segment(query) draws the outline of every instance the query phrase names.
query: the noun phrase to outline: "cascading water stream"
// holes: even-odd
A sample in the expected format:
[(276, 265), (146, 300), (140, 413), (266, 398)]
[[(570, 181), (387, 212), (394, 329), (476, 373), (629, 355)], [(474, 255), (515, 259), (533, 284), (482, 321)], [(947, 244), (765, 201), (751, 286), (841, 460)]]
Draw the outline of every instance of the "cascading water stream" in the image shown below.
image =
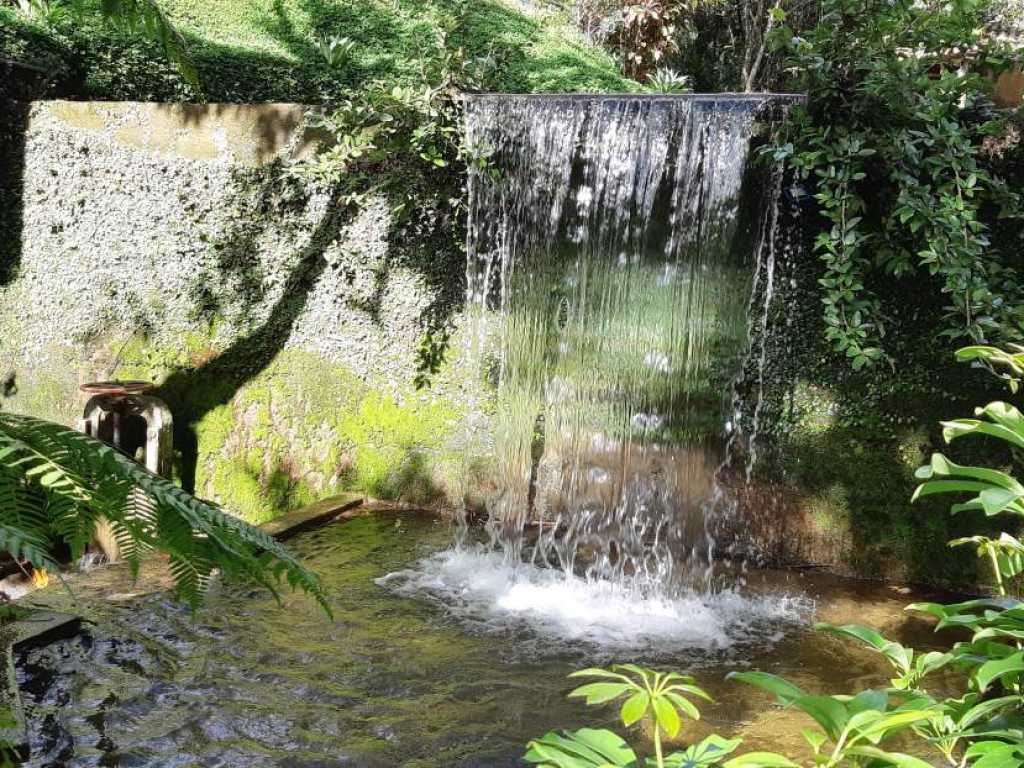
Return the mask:
[(716, 522), (731, 506), (717, 480), (734, 420), (734, 384), (749, 356), (765, 353), (751, 348), (750, 337), (764, 334), (773, 287), (775, 233), (777, 196), (751, 178), (750, 147), (754, 125), (786, 98), (771, 96), (526, 96), (482, 95), (466, 101), (467, 143), (485, 162), (471, 172), (467, 267), (467, 359), (482, 381), (467, 456), (488, 458), (483, 481), (489, 541), (477, 549), (461, 547), (434, 560), (422, 573), (396, 575), (397, 582), (462, 599), (490, 601), (497, 610), (516, 613), (538, 611), (549, 625), (558, 616), (577, 629), (582, 613), (597, 613), (602, 632), (613, 624), (631, 636), (653, 626), (679, 634), (712, 599), (739, 600), (731, 590), (712, 590)]
[(527, 522), (541, 526), (534, 553), (572, 570), (584, 554), (591, 575), (671, 588), (706, 575), (710, 531), (704, 520), (720, 456), (732, 385), (747, 347), (748, 302), (751, 295), (753, 226), (740, 219), (751, 127), (767, 98), (479, 97), (467, 102), (469, 146), (488, 155), (497, 173), (479, 172), (472, 177), (468, 265), (469, 301), (474, 311), (478, 359), (498, 375), (493, 451), (497, 491), (487, 504), (494, 538), (514, 559), (520, 556)]

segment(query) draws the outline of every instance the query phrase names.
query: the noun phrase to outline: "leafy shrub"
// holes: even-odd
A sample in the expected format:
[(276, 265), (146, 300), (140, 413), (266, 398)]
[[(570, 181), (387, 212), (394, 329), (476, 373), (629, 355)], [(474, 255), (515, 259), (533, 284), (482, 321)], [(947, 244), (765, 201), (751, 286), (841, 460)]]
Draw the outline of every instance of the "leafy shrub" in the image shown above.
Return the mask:
[(966, 339), (976, 342), (1015, 340), (1024, 319), (1024, 297), (1016, 270), (1016, 251), (992, 238), (992, 228), (1001, 220), (1013, 220), (1018, 233), (1022, 219), (1021, 197), (995, 172), (984, 142), (1005, 130), (1005, 119), (985, 110), (986, 82), (980, 75), (962, 72), (949, 50), (977, 50), (972, 70), (997, 69), (1005, 63), (1005, 53), (982, 33), (985, 3), (924, 3), (913, 0), (824, 0), (821, 22), (801, 38), (788, 29), (789, 68), (796, 74), (790, 87), (808, 92), (808, 105), (794, 109), (770, 152), (810, 186), (824, 225), (814, 244), (825, 270), (820, 280), (827, 340), (858, 369), (889, 359), (885, 341), (895, 309), (910, 296), (925, 313), (939, 295), (937, 340)]
[[(690, 768), (761, 766), (767, 768), (795, 766), (931, 768), (926, 756), (931, 752), (953, 767), (1016, 768), (1024, 763), (1024, 601), (1010, 595), (1024, 569), (1024, 545), (1006, 532), (1000, 538), (972, 537), (993, 568), (999, 596), (953, 604), (915, 603), (906, 610), (937, 617), (936, 632), (955, 630), (957, 638), (943, 649), (921, 652), (891, 640), (865, 626), (818, 624), (817, 630), (859, 642), (885, 658), (894, 671), (887, 686), (841, 695), (813, 694), (783, 678), (761, 671), (733, 672), (729, 678), (773, 694), (780, 705), (806, 713), (817, 725), (802, 732), (811, 754), (809, 760), (763, 752), (730, 757), (742, 742), (713, 735), (685, 750), (662, 757), (660, 734), (679, 732), (680, 712), (694, 718), (699, 715), (689, 700), (673, 694), (702, 695), (692, 678), (625, 665), (608, 670), (585, 670), (572, 676), (592, 676), (603, 680), (575, 690), (569, 695), (596, 705), (626, 697), (620, 715), (626, 727), (646, 716), (652, 720), (655, 757), (643, 760), (614, 732), (590, 729), (550, 734), (530, 743), (525, 759), (532, 764), (553, 768), (686, 766)], [(941, 493), (969, 493), (972, 498), (951, 508), (954, 513), (980, 511), (990, 516), (1011, 515), (1018, 527), (1024, 516), (1024, 485), (1005, 471), (955, 465), (938, 453), (918, 474), (923, 481), (914, 498)], [(986, 419), (962, 419), (944, 423), (948, 440), (972, 434), (992, 436), (1024, 449), (1024, 415), (1004, 403), (993, 403), (978, 411)], [(1024, 370), (1024, 346), (1005, 351), (988, 347), (968, 347), (957, 352), (960, 360), (980, 360), (1000, 370), (1016, 393)], [(960, 694), (940, 698), (929, 691), (936, 672), (950, 668), (960, 671)], [(902, 751), (910, 745), (915, 755)]]
[[(684, 751), (663, 755), (661, 739), (663, 733), (673, 739), (679, 734), (684, 716), (699, 720), (700, 713), (689, 697), (711, 700), (704, 690), (695, 685), (693, 678), (673, 672), (661, 673), (630, 664), (622, 664), (608, 669), (592, 668), (573, 673), (569, 677), (591, 677), (601, 681), (587, 684), (571, 691), (569, 698), (582, 698), (590, 705), (599, 705), (623, 699), (620, 710), (620, 720), (626, 728), (648, 717), (652, 721), (655, 757), (642, 762), (621, 737), (611, 731), (584, 728), (573, 732), (551, 732), (529, 744), (524, 761), (547, 768), (601, 768), (645, 765), (660, 768), (717, 764), (740, 744), (739, 740), (729, 741), (713, 735)], [(759, 752), (726, 761), (729, 768), (753, 765), (785, 765), (789, 763), (761, 763), (762, 756)]]

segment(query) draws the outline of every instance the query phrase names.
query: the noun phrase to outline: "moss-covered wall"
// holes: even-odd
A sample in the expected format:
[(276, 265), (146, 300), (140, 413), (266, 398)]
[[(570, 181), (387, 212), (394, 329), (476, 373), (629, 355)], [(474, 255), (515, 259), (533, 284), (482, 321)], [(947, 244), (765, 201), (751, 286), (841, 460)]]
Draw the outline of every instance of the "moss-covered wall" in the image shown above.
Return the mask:
[[(448, 447), (460, 423), (463, 381), (456, 359), (434, 376), (430, 389), (416, 391), (417, 354), (430, 323), (446, 312), (455, 325), (463, 254), (428, 241), (411, 243), (399, 235), (389, 200), (372, 195), (355, 208), (332, 189), (287, 174), (288, 162), (308, 151), (314, 140), (302, 130), (302, 109), (283, 105), (173, 105), (168, 104), (36, 102), (17, 126), (19, 149), (6, 155), (2, 205), (8, 213), (0, 259), (0, 407), (72, 424), (85, 401), (76, 389), (84, 381), (117, 377), (152, 379), (176, 418), (177, 471), (183, 484), (256, 522), (339, 489), (357, 489), (378, 497), (429, 503), (442, 501), (460, 464)], [(437, 290), (439, 273), (455, 290)]]

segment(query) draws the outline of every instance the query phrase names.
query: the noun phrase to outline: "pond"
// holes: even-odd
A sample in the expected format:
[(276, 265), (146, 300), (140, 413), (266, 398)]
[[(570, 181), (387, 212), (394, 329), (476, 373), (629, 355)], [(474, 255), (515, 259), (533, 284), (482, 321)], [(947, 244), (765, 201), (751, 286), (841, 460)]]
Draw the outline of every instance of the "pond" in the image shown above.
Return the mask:
[(303, 595), (286, 594), (280, 605), (263, 591), (219, 586), (196, 617), (160, 592), (145, 594), (164, 578), (151, 572), (134, 588), (123, 565), (103, 568), (37, 595), (35, 603), (82, 614), (92, 622), (81, 636), (24, 654), (17, 670), (31, 718), (32, 766), (463, 766), (515, 766), (527, 741), (552, 729), (614, 724), (615, 711), (566, 701), (571, 670), (600, 663), (633, 661), (691, 672), (717, 699), (685, 733), (691, 739), (713, 731), (747, 738), (746, 747), (800, 751), (803, 716), (777, 710), (766, 695), (723, 678), (732, 669), (757, 668), (785, 675), (809, 689), (831, 693), (884, 684), (890, 675), (877, 655), (812, 631), (813, 620), (870, 623), (900, 640), (926, 647), (933, 639), (929, 623), (904, 615), (903, 605), (922, 596), (889, 586), (800, 572), (751, 572), (743, 589), (719, 597), (637, 605), (533, 569), (516, 576), (483, 555), (451, 555), (452, 532), (448, 523), (420, 515), (395, 513), (360, 517), (300, 535), (290, 545), (322, 577), (336, 616), (330, 621)]

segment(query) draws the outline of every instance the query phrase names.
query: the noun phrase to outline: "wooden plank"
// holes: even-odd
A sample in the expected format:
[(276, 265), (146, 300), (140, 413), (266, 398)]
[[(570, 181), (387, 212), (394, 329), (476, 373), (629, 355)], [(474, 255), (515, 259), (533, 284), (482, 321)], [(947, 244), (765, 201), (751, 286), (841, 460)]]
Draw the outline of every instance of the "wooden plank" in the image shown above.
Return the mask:
[(265, 532), (279, 540), (284, 540), (297, 534), (317, 527), (361, 506), (364, 502), (364, 498), (357, 494), (346, 493), (327, 498), (258, 526)]

